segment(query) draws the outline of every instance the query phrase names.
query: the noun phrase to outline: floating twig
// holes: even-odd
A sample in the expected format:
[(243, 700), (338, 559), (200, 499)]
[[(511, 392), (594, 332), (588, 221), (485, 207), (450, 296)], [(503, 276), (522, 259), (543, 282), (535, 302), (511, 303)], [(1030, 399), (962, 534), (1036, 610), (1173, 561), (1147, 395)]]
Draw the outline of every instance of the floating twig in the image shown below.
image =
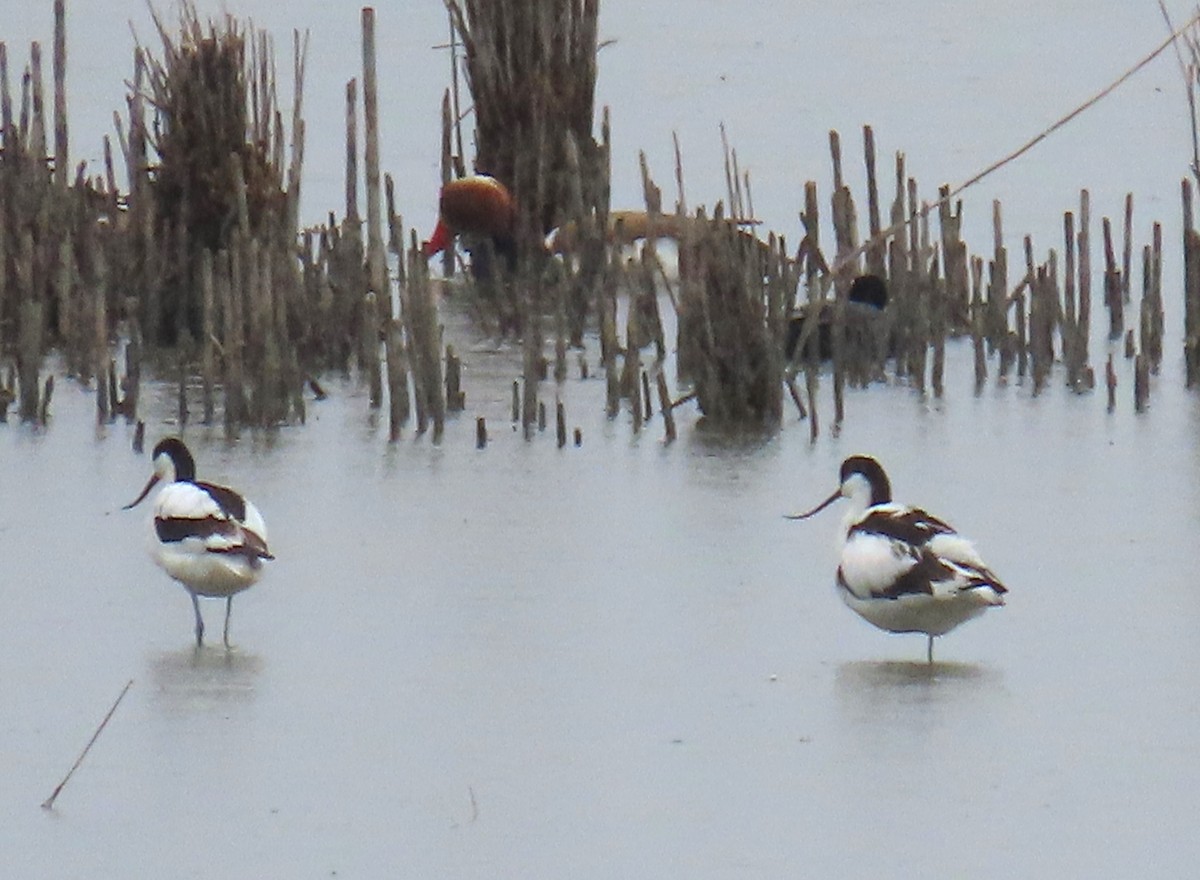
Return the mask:
[(53, 809), (54, 802), (71, 777), (78, 768), (115, 712), (118, 706), (134, 682), (131, 678), (125, 685), (84, 748), (64, 778), (56, 787), (50, 796), (41, 804), (42, 808), (48, 810)]

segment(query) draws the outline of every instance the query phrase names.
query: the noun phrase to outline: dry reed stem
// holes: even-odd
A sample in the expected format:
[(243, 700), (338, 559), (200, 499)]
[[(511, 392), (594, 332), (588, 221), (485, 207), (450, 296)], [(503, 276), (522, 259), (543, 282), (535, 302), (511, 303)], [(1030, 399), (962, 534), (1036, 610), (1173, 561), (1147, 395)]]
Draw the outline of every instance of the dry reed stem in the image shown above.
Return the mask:
[(52, 809), (57, 798), (74, 773), (78, 768), (97, 740), (99, 736), (106, 727), (119, 705), (134, 683), (131, 678), (125, 685), (118, 696), (73, 764), (63, 779), (56, 787), (48, 798), (41, 804), (42, 808), (48, 810)]

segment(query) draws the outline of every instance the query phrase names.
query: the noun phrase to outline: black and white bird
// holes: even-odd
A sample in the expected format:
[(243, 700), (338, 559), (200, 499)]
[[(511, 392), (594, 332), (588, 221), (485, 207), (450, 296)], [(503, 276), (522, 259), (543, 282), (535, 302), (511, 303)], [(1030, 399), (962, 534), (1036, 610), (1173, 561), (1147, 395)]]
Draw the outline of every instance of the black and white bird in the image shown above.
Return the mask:
[(933, 662), (933, 640), (990, 608), (1003, 605), (1006, 588), (982, 560), (972, 543), (958, 534), (950, 525), (920, 509), (893, 502), (890, 483), (882, 466), (872, 457), (857, 455), (845, 459), (840, 468), (840, 486), (829, 498), (808, 512), (787, 518), (804, 520), (844, 497), (851, 503), (840, 532), (842, 546), (837, 576), (837, 588), (846, 605), (879, 629), (899, 633), (919, 632), (928, 635), (927, 660)]
[(185, 444), (177, 438), (165, 438), (156, 445), (152, 456), (154, 471), (140, 495), (123, 509), (131, 509), (142, 501), (159, 482), (165, 483), (156, 498), (150, 524), (150, 553), (154, 561), (185, 588), (191, 597), (195, 616), (195, 634), (198, 648), (203, 644), (204, 625), (198, 602), (200, 596), (227, 599), (223, 643), (229, 648), (229, 623), (233, 596), (253, 585), (261, 575), (263, 561), (275, 558), (268, 550), (266, 525), (257, 507), (232, 488), (196, 480), (194, 459)]

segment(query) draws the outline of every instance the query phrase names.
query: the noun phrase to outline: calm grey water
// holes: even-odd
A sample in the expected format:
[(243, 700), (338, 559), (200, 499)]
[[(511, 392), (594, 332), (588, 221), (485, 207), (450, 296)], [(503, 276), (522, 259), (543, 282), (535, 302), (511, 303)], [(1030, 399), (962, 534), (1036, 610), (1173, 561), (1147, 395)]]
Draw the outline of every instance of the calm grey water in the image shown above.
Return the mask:
[[(852, 392), (844, 428), (813, 443), (792, 413), (779, 435), (752, 440), (714, 436), (685, 411), (678, 443), (665, 447), (657, 421), (635, 437), (628, 416), (605, 421), (602, 379), (571, 379), (560, 390), (583, 446), (556, 450), (551, 432), (526, 443), (507, 423), (508, 389), (519, 363), (447, 312), (448, 331), (466, 353), (467, 409), (438, 445), (410, 435), (390, 446), (357, 385), (335, 382), (306, 425), (226, 443), (220, 431), (187, 425), (202, 476), (243, 488), (265, 513), (277, 559), (261, 583), (234, 602), (233, 651), (192, 649), (189, 601), (143, 554), (144, 510), (123, 512), (149, 471), (124, 424), (94, 429), (90, 392), (60, 381), (49, 429), (0, 428), (0, 875), (15, 877), (464, 877), (1179, 877), (1195, 873), (1200, 750), (1198, 557), (1200, 401), (1180, 387), (1178, 256), (1167, 256), (1169, 353), (1147, 414), (1133, 414), (1131, 373), (1119, 358), (1120, 407), (1053, 387), (1038, 399), (1017, 383), (973, 394), (968, 347), (953, 346), (944, 401), (896, 386)], [(1154, 4), (850, 5), (836, 15), (823, 5), (695, 3), (664, 32), (662, 14), (630, 3), (605, 3), (601, 88), (617, 122), (616, 201), (634, 205), (637, 147), (666, 162), (673, 127), (696, 157), (690, 201), (720, 198), (718, 120), (726, 120), (765, 220), (793, 235), (804, 177), (828, 181), (825, 129), (875, 124), (883, 150), (906, 149), (925, 185), (964, 178), (1087, 98), (1162, 38)], [(969, 534), (1012, 590), (1010, 604), (938, 641), (935, 667), (925, 667), (923, 638), (880, 634), (843, 607), (834, 592), (836, 511), (802, 524), (781, 519), (831, 492), (841, 458), (869, 451), (889, 467), (898, 498), (926, 506)], [(1011, 249), (1026, 230), (1049, 248), (1081, 185), (1093, 187), (1097, 218), (1135, 192), (1140, 240), (1160, 218), (1173, 251), (1188, 142), (1174, 61), (1167, 58), (967, 200), (968, 236), (983, 248), (992, 197), (1005, 200)], [(393, 49), (387, 150), (413, 223), (430, 217), (442, 12), (434, 2), (405, 13), (380, 10), (381, 40)], [(330, 4), (236, 7), (270, 28), (313, 27), (308, 204), (316, 216), (337, 201), (341, 85), (356, 69), (357, 15)], [(128, 68), (122, 15), (73, 10), (74, 82), (76, 108), (101, 131)], [(135, 685), (51, 814), (39, 810), (127, 679)], [(3, 2), (4, 38), (19, 46), (50, 14)], [(169, 390), (147, 402), (150, 440), (176, 429)], [(474, 450), (474, 416), (488, 418), (492, 445)], [(221, 603), (207, 604), (210, 631), (220, 630)], [(143, 23), (139, 3), (121, 12)]]

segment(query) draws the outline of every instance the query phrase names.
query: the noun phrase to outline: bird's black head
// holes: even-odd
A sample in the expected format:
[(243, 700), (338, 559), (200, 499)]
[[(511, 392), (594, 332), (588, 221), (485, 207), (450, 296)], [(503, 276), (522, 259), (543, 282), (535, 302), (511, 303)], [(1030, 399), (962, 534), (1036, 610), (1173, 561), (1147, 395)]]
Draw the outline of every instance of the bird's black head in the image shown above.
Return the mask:
[(855, 455), (847, 458), (843, 461), (840, 471), (840, 479), (843, 487), (847, 481), (856, 475), (862, 476), (868, 483), (871, 489), (871, 506), (887, 503), (892, 500), (890, 482), (884, 470), (877, 460), (869, 456)]
[(870, 274), (859, 275), (852, 283), (848, 295), (848, 301), (870, 306), (881, 310), (886, 307), (888, 300), (887, 287), (885, 281), (876, 275)]
[(195, 481), (195, 465), (193, 457), (183, 441), (175, 437), (168, 437), (160, 441), (153, 450), (152, 459), (157, 465), (159, 458), (164, 455), (170, 459), (173, 464), (175, 472), (175, 479), (179, 481)]

